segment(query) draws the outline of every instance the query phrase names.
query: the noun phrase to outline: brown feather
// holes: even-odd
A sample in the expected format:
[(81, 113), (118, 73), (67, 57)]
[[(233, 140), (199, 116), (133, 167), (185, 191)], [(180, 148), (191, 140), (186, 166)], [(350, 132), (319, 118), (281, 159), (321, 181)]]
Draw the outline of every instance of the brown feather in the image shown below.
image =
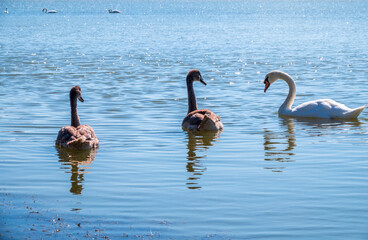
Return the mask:
[(81, 125), (77, 127), (69, 126), (65, 126), (61, 128), (58, 134), (56, 141), (56, 145), (62, 147), (73, 149), (84, 149), (84, 150), (98, 147), (99, 141), (96, 136), (93, 129), (88, 125)]
[(208, 109), (203, 109), (199, 110), (196, 110), (189, 113), (184, 119), (182, 123), (182, 125), (183, 129), (188, 130), (221, 130), (223, 127), (220, 117)]

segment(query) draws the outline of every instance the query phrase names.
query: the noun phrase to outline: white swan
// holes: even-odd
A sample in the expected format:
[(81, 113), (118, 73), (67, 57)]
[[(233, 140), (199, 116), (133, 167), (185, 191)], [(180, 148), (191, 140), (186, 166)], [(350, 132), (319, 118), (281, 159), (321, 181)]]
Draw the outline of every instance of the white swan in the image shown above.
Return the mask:
[(57, 13), (57, 11), (55, 10), (51, 10), (47, 11), (49, 10), (45, 8), (41, 11), (47, 13)]
[(342, 104), (330, 99), (324, 99), (306, 102), (292, 109), (292, 107), (296, 94), (296, 86), (294, 80), (287, 74), (283, 72), (279, 71), (272, 71), (266, 75), (264, 82), (265, 86), (264, 92), (266, 92), (270, 85), (274, 82), (279, 79), (286, 81), (289, 86), (289, 93), (286, 99), (279, 109), (278, 112), (280, 116), (304, 117), (321, 118), (326, 118), (330, 119), (341, 118), (350, 119), (357, 118), (362, 111), (367, 107), (363, 106), (353, 109), (349, 108), (343, 104)]
[(122, 13), (118, 10), (115, 10), (109, 9), (108, 12), (111, 13)]
[(6, 10), (4, 12), (6, 15), (8, 12), (8, 8), (6, 6)]

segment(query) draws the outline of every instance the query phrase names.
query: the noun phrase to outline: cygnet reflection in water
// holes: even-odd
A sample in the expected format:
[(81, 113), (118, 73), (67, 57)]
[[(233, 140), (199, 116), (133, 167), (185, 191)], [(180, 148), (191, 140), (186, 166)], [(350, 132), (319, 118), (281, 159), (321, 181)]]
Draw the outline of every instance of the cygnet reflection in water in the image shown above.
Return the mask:
[(57, 148), (58, 155), (59, 161), (62, 165), (61, 169), (65, 169), (67, 173), (71, 173), (70, 181), (71, 185), (70, 192), (76, 195), (81, 194), (83, 189), (84, 181), (84, 174), (89, 173), (85, 170), (90, 169), (90, 166), (94, 160), (95, 156), (97, 153), (97, 149), (85, 150), (74, 150), (62, 148)]
[(190, 189), (200, 189), (201, 187), (199, 183), (200, 177), (206, 169), (200, 159), (206, 158), (205, 151), (211, 147), (209, 146), (214, 146), (214, 143), (219, 136), (222, 131), (186, 131), (188, 141), (187, 146), (188, 151), (187, 154), (187, 163), (186, 167), (187, 171), (190, 175), (187, 180), (186, 186)]

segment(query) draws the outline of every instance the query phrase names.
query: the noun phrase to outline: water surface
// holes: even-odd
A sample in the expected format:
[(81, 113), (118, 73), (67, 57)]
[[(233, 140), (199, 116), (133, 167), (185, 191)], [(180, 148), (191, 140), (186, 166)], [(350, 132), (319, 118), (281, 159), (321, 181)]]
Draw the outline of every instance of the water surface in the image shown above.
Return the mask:
[[(368, 1), (223, 1), (66, 1), (1, 1), (0, 9), (9, 8), (9, 14), (0, 13), (0, 197), (0, 239), (82, 239), (86, 238), (143, 239), (367, 239), (368, 208), (367, 111), (356, 121), (338, 121), (280, 118), (276, 112), (287, 94), (287, 85), (280, 81), (272, 85), (267, 94), (263, 93), (263, 77), (270, 70), (282, 70), (294, 77), (297, 87), (296, 105), (310, 100), (330, 98), (354, 108), (366, 104), (367, 61)], [(99, 149), (89, 152), (69, 151), (55, 148), (54, 143), (60, 127), (70, 124), (68, 91), (75, 85), (80, 85), (85, 102), (78, 105), (81, 122), (93, 126), (100, 141)], [(191, 68), (199, 69), (208, 85), (194, 84), (199, 108), (208, 108), (220, 115), (225, 129), (219, 134), (201, 134), (183, 131), (180, 124), (187, 111), (185, 76)], [(57, 10), (58, 14), (42, 14), (43, 7)], [(109, 8), (122, 10), (123, 14), (107, 14)]]

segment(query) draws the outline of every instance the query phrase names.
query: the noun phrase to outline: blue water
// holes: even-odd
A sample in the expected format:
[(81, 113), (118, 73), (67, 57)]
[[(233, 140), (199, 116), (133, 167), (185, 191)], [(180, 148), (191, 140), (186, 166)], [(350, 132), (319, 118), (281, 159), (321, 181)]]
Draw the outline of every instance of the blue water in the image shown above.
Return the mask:
[[(281, 70), (294, 77), (297, 87), (296, 105), (310, 100), (330, 98), (354, 108), (368, 103), (366, 83), (368, 78), (368, 1), (144, 1), (128, 1), (0, 1), (0, 239), (276, 239), (368, 239), (368, 164), (367, 159), (368, 147), (367, 110), (355, 121), (306, 120), (278, 117), (277, 111), (287, 94), (287, 85), (281, 81), (273, 84), (265, 95), (263, 81), (265, 74), (272, 70)], [(75, 85), (80, 85), (85, 102), (78, 105), (81, 122), (93, 127), (100, 141), (99, 150), (88, 152), (71, 152), (56, 148), (54, 142), (60, 127), (70, 124), (68, 91)], [(225, 129), (217, 134), (198, 134), (181, 130), (181, 122), (187, 111), (186, 73), (193, 68), (199, 69), (208, 85), (194, 84), (199, 107), (208, 108), (220, 115)], [(45, 14), (40, 11), (44, 8), (57, 10), (58, 14)], [(121, 10), (123, 14), (107, 14), (109, 8)], [(9, 14), (3, 14), (6, 6)]]

